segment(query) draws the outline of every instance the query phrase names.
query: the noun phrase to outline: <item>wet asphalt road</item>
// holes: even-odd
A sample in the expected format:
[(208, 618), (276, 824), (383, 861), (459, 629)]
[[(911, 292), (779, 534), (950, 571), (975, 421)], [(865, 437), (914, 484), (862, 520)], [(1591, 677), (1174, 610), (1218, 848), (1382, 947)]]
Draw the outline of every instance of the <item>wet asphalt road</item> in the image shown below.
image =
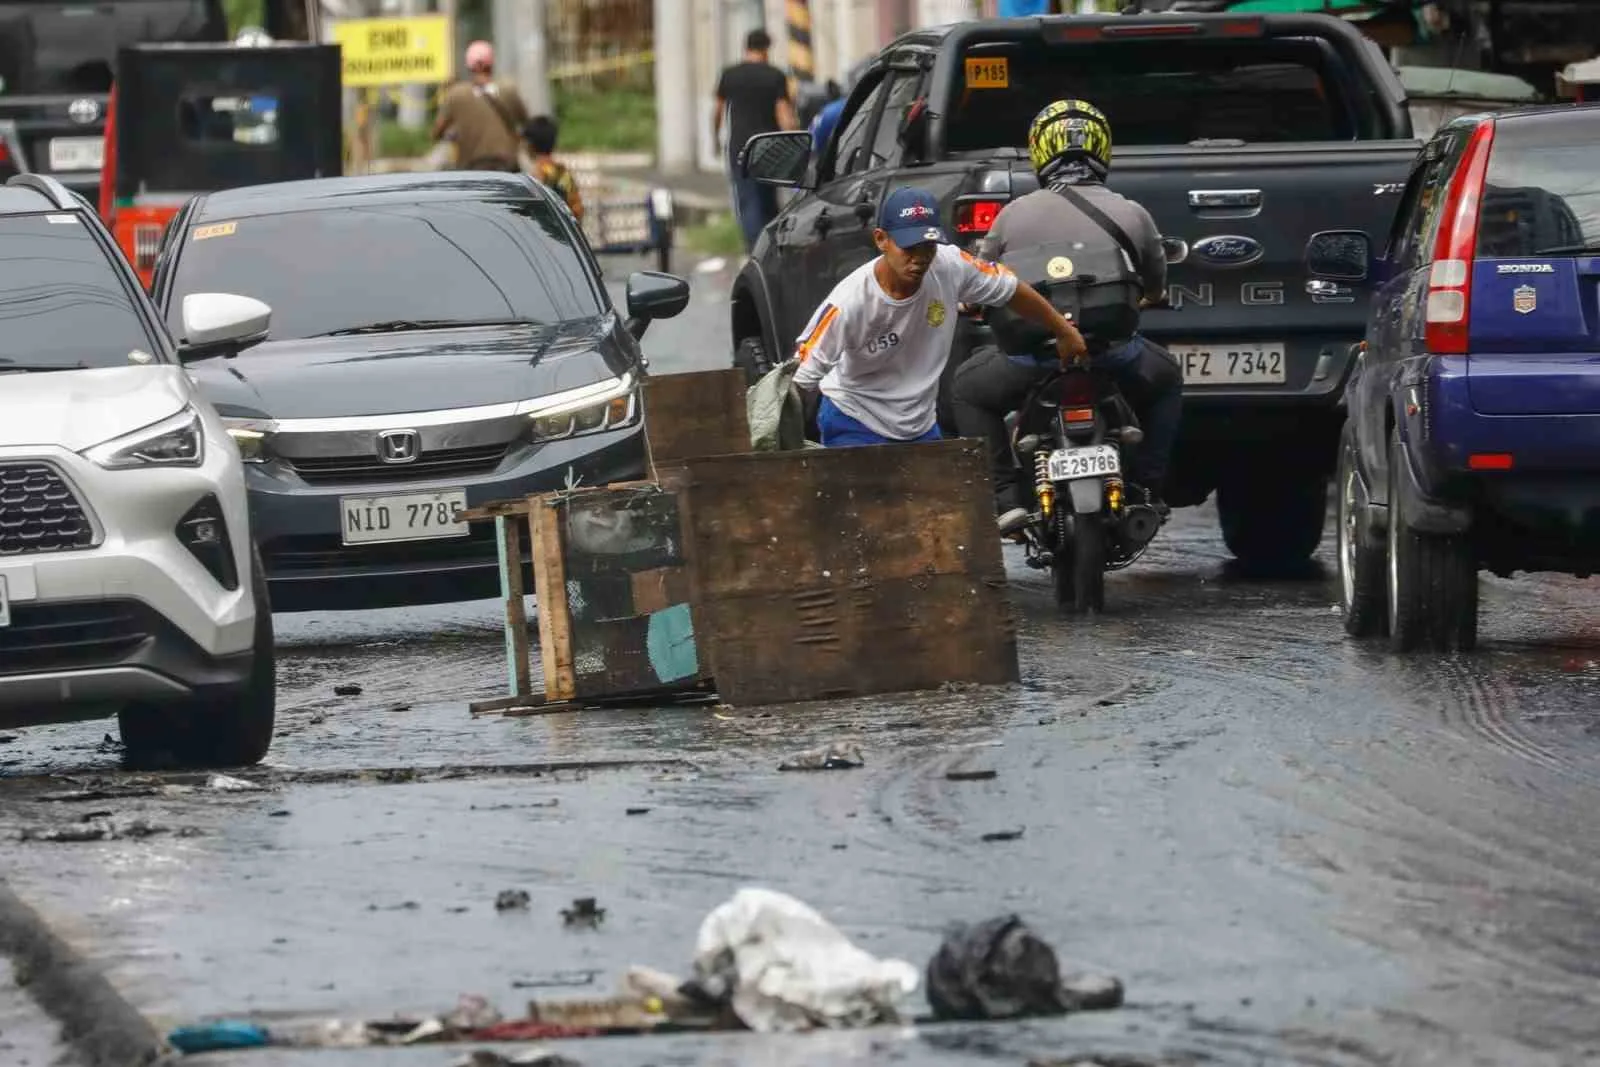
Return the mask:
[[(690, 709), (472, 718), (465, 703), (505, 692), (497, 602), (367, 613), (280, 616), (280, 736), (251, 793), (209, 792), (202, 776), (142, 778), (121, 773), (104, 723), (28, 733), (0, 746), (0, 839), (104, 811), (194, 833), (90, 844), (7, 843), (4, 877), (161, 1027), (210, 1015), (308, 1019), (449, 1010), (460, 993), (484, 993), (511, 1015), (528, 996), (605, 996), (630, 963), (686, 972), (700, 918), (742, 885), (767, 885), (809, 901), (871, 952), (925, 963), (947, 923), (1017, 910), (1072, 963), (1122, 976), (1130, 1005), (1117, 1012), (1016, 1025), (881, 1031), (774, 1039), (750, 1035), (578, 1041), (560, 1047), (585, 1064), (1008, 1064), (1118, 1051), (1156, 1063), (1549, 1064), (1600, 1063), (1600, 617), (1592, 585), (1563, 579), (1485, 580), (1483, 650), (1472, 657), (1399, 659), (1343, 638), (1327, 568), (1296, 583), (1256, 584), (1233, 576), (1209, 507), (1179, 513), (1144, 562), (1108, 581), (1109, 616), (1085, 625), (1055, 619), (1046, 582), (1009, 556), (1025, 682), (1019, 687), (755, 712)], [(698, 276), (693, 309), (647, 336), (656, 372), (725, 366), (726, 320), (715, 277)], [(195, 1060), (254, 1065), (450, 1064), (461, 1047), (404, 1050), (253, 1052)], [(775, 771), (782, 755), (836, 738), (859, 742), (868, 762), (861, 770), (795, 775)], [(558, 910), (591, 894), (609, 911), (600, 931), (566, 931)], [(166, 787), (166, 794), (67, 801), (52, 796), (96, 785)], [(531, 893), (528, 912), (496, 913), (494, 895), (510, 887)], [(956, 768), (994, 769), (993, 781), (948, 781)], [(1021, 829), (1018, 840), (983, 842), (985, 833)], [(360, 696), (334, 697), (339, 683), (360, 684)]]

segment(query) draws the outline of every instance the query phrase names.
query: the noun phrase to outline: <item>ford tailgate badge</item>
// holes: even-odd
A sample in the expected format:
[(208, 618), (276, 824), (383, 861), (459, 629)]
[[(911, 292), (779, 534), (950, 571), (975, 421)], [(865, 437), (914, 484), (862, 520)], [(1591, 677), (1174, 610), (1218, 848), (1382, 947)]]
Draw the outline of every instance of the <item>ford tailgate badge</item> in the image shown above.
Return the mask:
[(1221, 268), (1237, 268), (1247, 266), (1260, 260), (1264, 255), (1264, 249), (1261, 243), (1249, 237), (1236, 235), (1216, 235), (1203, 238), (1195, 242), (1190, 249), (1191, 256), (1211, 266)]

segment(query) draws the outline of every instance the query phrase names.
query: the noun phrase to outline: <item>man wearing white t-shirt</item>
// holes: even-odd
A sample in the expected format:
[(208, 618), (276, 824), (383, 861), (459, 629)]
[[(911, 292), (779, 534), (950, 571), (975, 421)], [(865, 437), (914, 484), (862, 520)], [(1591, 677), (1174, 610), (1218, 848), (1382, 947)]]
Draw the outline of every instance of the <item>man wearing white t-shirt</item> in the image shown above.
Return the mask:
[(959, 304), (1001, 305), (1053, 332), (1063, 363), (1084, 358), (1086, 344), (1074, 325), (1035, 290), (1000, 265), (984, 262), (951, 246), (939, 220), (937, 200), (923, 189), (901, 188), (884, 199), (873, 239), (881, 255), (838, 282), (797, 339), (795, 386), (823, 394), (817, 419), (824, 447), (936, 440), (941, 436), (937, 422), (938, 391), (953, 339)]

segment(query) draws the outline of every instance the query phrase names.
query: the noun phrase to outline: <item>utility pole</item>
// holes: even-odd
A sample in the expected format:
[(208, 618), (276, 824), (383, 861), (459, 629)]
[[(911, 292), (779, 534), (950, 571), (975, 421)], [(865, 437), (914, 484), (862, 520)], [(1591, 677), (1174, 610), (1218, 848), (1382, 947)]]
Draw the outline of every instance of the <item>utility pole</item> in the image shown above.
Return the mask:
[(531, 115), (553, 114), (554, 108), (548, 71), (545, 0), (508, 0), (513, 4), (517, 22), (515, 39), (518, 46), (516, 80), (519, 91)]
[(653, 0), (653, 61), (658, 130), (657, 163), (664, 174), (682, 174), (694, 170), (697, 162), (696, 110), (693, 70), (694, 56), (694, 20), (689, 17), (683, 0)]

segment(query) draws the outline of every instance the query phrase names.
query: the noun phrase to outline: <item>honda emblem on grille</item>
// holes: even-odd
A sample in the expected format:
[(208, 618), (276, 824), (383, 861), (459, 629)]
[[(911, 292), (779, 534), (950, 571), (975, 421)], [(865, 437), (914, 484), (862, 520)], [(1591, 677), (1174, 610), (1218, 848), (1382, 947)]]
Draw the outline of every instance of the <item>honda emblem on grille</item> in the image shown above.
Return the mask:
[(378, 457), (381, 462), (388, 464), (402, 464), (414, 462), (418, 457), (420, 451), (417, 431), (409, 429), (381, 431), (378, 435)]

